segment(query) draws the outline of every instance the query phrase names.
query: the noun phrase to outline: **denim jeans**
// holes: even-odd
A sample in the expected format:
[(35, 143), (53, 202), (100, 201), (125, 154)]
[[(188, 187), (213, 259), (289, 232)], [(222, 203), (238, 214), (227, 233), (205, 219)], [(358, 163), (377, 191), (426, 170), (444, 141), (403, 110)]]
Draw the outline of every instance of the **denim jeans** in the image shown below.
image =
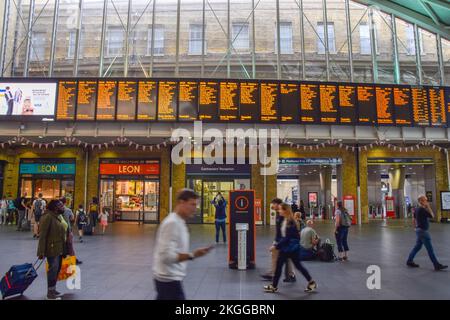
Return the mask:
[(25, 211), (23, 210), (19, 210), (18, 213), (18, 220), (17, 222), (18, 230), (21, 230), (22, 228), (22, 223), (25, 218)]
[(311, 249), (306, 249), (302, 247), (300, 247), (300, 251), (299, 258), (300, 256), (300, 261), (304, 261), (313, 260), (315, 256), (315, 252)]
[(222, 229), (223, 241), (226, 242), (226, 220), (217, 220), (215, 221), (216, 233), (216, 242), (219, 242), (219, 235), (220, 229)]
[(428, 231), (422, 229), (416, 228), (416, 244), (412, 250), (408, 258), (408, 262), (413, 262), (414, 258), (419, 251), (421, 250), (423, 244), (425, 247), (432, 262), (434, 266), (437, 266), (439, 263), (434, 253), (433, 247), (432, 246), (431, 239), (430, 235)]
[(349, 227), (341, 226), (337, 228), (336, 240), (338, 248), (338, 252), (345, 252), (349, 251), (348, 242), (347, 242)]
[(157, 291), (157, 295), (156, 300), (186, 300), (181, 281), (176, 281), (164, 282), (154, 279), (155, 285)]
[(57, 256), (55, 257), (47, 257), (47, 261), (49, 266), (47, 273), (47, 278), (48, 290), (55, 290), (56, 288), (57, 278), (60, 271), (61, 270), (62, 256)]

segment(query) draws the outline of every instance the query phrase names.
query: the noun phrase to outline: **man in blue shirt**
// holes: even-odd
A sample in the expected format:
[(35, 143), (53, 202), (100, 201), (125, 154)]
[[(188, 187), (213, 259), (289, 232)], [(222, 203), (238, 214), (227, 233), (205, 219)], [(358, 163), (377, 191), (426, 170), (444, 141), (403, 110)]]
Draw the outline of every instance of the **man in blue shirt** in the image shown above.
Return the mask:
[(225, 244), (226, 242), (226, 210), (227, 202), (224, 198), (220, 192), (216, 195), (216, 197), (210, 202), (214, 205), (215, 209), (215, 215), (216, 237), (216, 243), (219, 243), (219, 235), (220, 229), (222, 229), (223, 241)]
[(436, 271), (442, 270), (448, 268), (448, 266), (440, 264), (435, 256), (431, 241), (430, 235), (428, 231), (429, 227), (429, 223), (428, 219), (434, 218), (434, 214), (429, 204), (426, 196), (420, 195), (418, 200), (420, 207), (415, 210), (414, 215), (414, 221), (415, 225), (416, 237), (417, 238), (415, 247), (412, 250), (408, 258), (407, 262), (407, 266), (412, 267), (418, 267), (420, 266), (413, 261), (416, 254), (419, 252), (423, 245), (424, 245), (433, 264)]

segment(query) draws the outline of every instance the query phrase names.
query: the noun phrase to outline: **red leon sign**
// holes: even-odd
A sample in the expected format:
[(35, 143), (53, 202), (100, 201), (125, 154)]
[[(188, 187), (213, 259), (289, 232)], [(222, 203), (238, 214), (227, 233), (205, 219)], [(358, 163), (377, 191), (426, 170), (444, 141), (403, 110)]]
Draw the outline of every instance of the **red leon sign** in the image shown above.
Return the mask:
[(158, 175), (160, 171), (159, 164), (100, 164), (100, 174), (105, 175)]

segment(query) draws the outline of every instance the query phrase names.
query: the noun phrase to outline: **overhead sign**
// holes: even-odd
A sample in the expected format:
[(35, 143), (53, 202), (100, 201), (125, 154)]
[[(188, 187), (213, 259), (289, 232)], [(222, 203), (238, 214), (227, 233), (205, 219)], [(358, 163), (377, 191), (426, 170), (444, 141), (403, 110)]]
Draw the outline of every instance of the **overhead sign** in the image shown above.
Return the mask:
[(433, 164), (433, 159), (431, 158), (368, 158), (368, 164), (371, 165), (388, 164), (386, 165), (393, 164), (414, 165), (418, 165)]
[(279, 164), (286, 165), (341, 165), (342, 163), (342, 159), (340, 158), (283, 158), (279, 159)]
[(20, 174), (44, 174), (53, 175), (57, 174), (60, 175), (75, 174), (75, 167), (76, 167), (75, 163), (21, 163), (19, 171)]
[(131, 160), (109, 159), (101, 159), (99, 170), (100, 175), (124, 175), (129, 176), (154, 175), (159, 175), (160, 171), (160, 163), (156, 160)]
[(247, 164), (239, 164), (235, 165), (223, 164), (214, 164), (210, 165), (202, 164), (187, 164), (186, 167), (186, 174), (190, 175), (197, 174), (209, 175), (220, 174), (251, 174), (251, 165)]

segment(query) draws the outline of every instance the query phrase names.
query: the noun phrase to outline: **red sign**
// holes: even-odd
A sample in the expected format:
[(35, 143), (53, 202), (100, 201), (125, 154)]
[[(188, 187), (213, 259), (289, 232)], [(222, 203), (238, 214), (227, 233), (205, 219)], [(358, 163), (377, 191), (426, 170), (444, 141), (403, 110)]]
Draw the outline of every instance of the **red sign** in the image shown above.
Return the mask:
[(100, 174), (103, 175), (159, 175), (160, 169), (159, 164), (133, 164), (128, 163), (124, 164), (100, 164)]
[(345, 195), (343, 199), (344, 204), (343, 202), (344, 207), (352, 218), (352, 223), (353, 225), (357, 224), (357, 220), (355, 206), (355, 199), (353, 195)]
[(396, 214), (395, 215), (394, 197), (385, 196), (386, 208), (386, 218), (395, 218)]

